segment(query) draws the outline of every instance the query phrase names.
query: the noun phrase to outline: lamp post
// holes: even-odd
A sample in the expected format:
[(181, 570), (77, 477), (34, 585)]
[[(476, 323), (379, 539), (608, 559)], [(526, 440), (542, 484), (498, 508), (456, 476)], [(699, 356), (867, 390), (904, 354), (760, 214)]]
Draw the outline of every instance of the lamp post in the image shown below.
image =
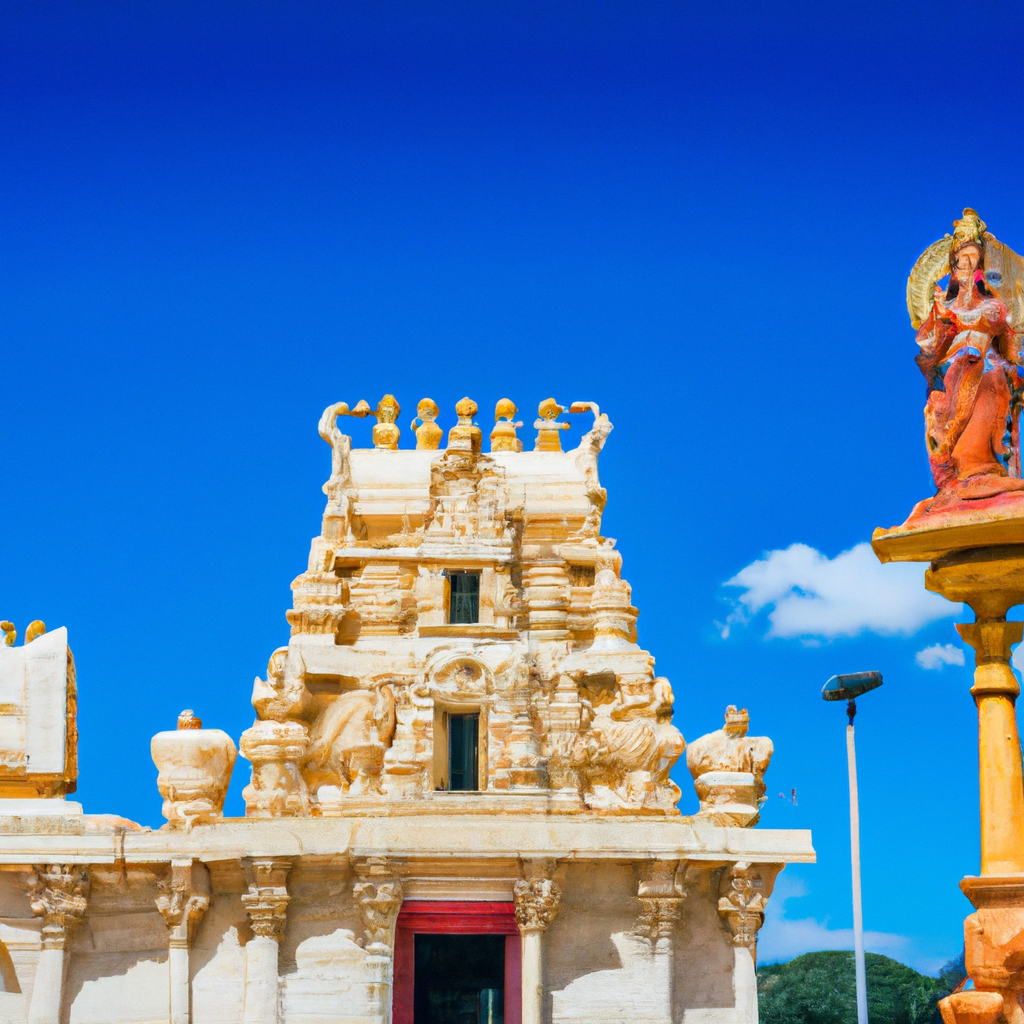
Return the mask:
[(822, 689), (822, 698), (828, 701), (847, 700), (848, 725), (846, 734), (847, 745), (850, 807), (850, 818), (855, 968), (858, 1024), (868, 1024), (865, 960), (864, 952), (860, 869), (859, 813), (853, 718), (856, 714), (856, 698), (869, 691), (883, 685), (881, 672), (873, 671), (832, 676)]

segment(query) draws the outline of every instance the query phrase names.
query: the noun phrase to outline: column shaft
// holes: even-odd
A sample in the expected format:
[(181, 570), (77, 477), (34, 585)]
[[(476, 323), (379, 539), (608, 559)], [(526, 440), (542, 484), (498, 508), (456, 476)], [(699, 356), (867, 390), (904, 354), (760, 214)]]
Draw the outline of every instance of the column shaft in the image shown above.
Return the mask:
[(40, 952), (36, 970), (28, 1017), (28, 1024), (60, 1024), (65, 960), (64, 948), (44, 948)]
[(187, 941), (183, 943), (170, 942), (168, 961), (169, 970), (169, 984), (170, 1024), (190, 1024), (189, 956)]
[(543, 999), (543, 960), (541, 930), (532, 930), (522, 931), (522, 1024), (541, 1024)]
[(246, 973), (243, 1023), (248, 1024), (278, 1024), (278, 990), (279, 986), (278, 961), (279, 945), (276, 939), (255, 934), (246, 945)]

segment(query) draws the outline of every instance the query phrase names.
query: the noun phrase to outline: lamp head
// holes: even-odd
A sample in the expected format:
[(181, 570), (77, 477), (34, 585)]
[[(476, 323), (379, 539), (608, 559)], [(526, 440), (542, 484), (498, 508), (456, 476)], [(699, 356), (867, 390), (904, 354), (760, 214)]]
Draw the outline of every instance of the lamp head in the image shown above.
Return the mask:
[(827, 681), (821, 691), (823, 699), (827, 701), (852, 700), (871, 690), (881, 686), (883, 681), (881, 672), (874, 671), (835, 675)]

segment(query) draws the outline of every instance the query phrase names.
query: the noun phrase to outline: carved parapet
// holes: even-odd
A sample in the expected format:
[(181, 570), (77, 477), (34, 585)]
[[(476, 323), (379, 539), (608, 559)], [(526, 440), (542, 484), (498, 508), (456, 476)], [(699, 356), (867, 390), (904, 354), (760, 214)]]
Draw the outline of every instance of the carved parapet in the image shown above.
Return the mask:
[(546, 930), (557, 916), (561, 899), (561, 889), (557, 883), (548, 878), (539, 877), (519, 880), (515, 883), (513, 892), (516, 920), (521, 932), (538, 932)]
[(157, 786), (164, 801), (162, 811), (170, 827), (190, 828), (196, 824), (204, 824), (223, 818), (222, 809), (236, 754), (236, 748), (231, 738), (221, 730), (202, 728), (202, 721), (186, 710), (179, 717), (177, 730), (157, 733), (151, 741), (151, 755), (158, 769)]
[(725, 727), (692, 741), (687, 751), (687, 765), (693, 777), (700, 804), (700, 811), (696, 817), (723, 826), (752, 827), (759, 819), (759, 809), (764, 800), (765, 787), (763, 777), (773, 752), (772, 741), (766, 737), (747, 737), (748, 715), (745, 709), (740, 712), (731, 704), (726, 711)]
[(754, 948), (759, 930), (764, 920), (765, 907), (774, 885), (775, 877), (784, 865), (777, 864), (753, 864), (746, 862), (738, 862), (723, 872), (719, 891), (718, 912), (728, 929), (732, 945)]
[(308, 788), (299, 768), (309, 746), (308, 730), (305, 724), (293, 721), (260, 721), (243, 733), (240, 739), (240, 751), (252, 764), (252, 781), (243, 791), (242, 795), (246, 805), (246, 816), (255, 817), (308, 816), (310, 803)]
[(290, 898), (285, 884), (292, 862), (285, 860), (259, 859), (251, 861), (248, 872), (251, 878), (248, 890), (241, 898), (247, 912), (254, 935), (272, 939), (278, 942), (282, 939), (286, 923), (287, 904)]
[(170, 945), (188, 947), (200, 922), (208, 909), (210, 902), (209, 883), (206, 868), (189, 861), (172, 861), (170, 877), (157, 883), (158, 893), (155, 903), (168, 928)]
[(352, 889), (361, 915), (365, 933), (366, 951), (381, 955), (391, 956), (398, 914), (404, 898), (402, 882), (385, 858), (369, 858), (356, 866), (358, 879)]
[(86, 911), (89, 891), (89, 880), (87, 871), (83, 867), (72, 865), (40, 865), (35, 867), (29, 881), (32, 912), (43, 919), (41, 936), (43, 949), (63, 949), (68, 937), (81, 921)]

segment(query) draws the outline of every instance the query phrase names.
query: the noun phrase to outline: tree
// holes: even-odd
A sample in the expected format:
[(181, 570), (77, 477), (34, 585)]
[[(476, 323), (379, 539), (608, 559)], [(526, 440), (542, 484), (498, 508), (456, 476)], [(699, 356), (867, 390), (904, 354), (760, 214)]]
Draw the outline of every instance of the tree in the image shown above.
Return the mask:
[[(805, 954), (786, 963), (765, 965), (758, 969), (760, 1024), (857, 1024), (854, 954), (847, 951), (824, 951)], [(937, 978), (924, 975), (888, 957), (869, 953), (866, 957), (869, 1022), (873, 1024), (931, 1024), (940, 1020), (936, 1004), (963, 979), (962, 957), (947, 964)]]

